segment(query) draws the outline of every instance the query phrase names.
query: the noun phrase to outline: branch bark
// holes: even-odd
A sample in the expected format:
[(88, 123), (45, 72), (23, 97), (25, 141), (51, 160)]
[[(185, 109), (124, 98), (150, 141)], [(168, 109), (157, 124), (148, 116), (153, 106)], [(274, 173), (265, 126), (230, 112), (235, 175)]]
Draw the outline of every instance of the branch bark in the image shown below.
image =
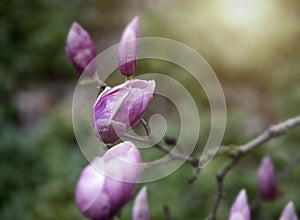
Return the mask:
[(278, 124), (272, 126), (260, 135), (256, 137), (256, 138), (241, 146), (239, 150), (242, 154), (244, 154), (251, 150), (260, 146), (265, 143), (271, 139), (284, 135), (288, 130), (300, 125), (300, 116), (296, 116), (298, 117), (291, 118)]

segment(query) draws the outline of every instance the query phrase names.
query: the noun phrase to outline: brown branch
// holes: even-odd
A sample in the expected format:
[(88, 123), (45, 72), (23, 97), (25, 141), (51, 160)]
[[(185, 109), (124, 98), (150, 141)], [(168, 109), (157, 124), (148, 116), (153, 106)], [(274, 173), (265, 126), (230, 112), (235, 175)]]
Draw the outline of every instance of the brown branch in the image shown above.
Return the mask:
[(146, 132), (146, 135), (150, 135), (151, 133), (151, 129), (149, 125), (145, 120), (143, 117), (140, 122), (141, 122)]
[[(191, 183), (195, 182), (199, 175), (201, 170), (202, 170), (203, 166), (206, 163), (202, 161), (207, 161), (204, 159), (201, 161), (200, 159), (198, 165), (195, 169), (191, 177), (189, 178), (188, 183), (189, 184), (193, 184)], [(219, 154), (224, 154), (224, 153), (228, 154), (224, 151), (220, 151), (220, 150), (217, 152), (209, 152), (205, 155), (209, 158), (211, 158), (218, 155)]]
[[(226, 164), (218, 171), (216, 176), (217, 180), (217, 186), (216, 193), (214, 198), (212, 207), (209, 216), (206, 218), (209, 220), (216, 220), (217, 211), (223, 196), (223, 182), (227, 174), (236, 164), (240, 159), (250, 151), (262, 145), (272, 139), (277, 137), (282, 136), (290, 129), (300, 125), (300, 116), (298, 116), (287, 120), (281, 123), (272, 126), (261, 134), (252, 140), (245, 144), (240, 146), (239, 148), (235, 148), (231, 149), (229, 155), (231, 156), (231, 160)], [(169, 155), (170, 159), (176, 159), (183, 160), (190, 164), (196, 168), (192, 176), (189, 180), (189, 184), (195, 181), (199, 174), (201, 169), (199, 163), (199, 159), (194, 158), (181, 153), (177, 153), (159, 143), (156, 143), (150, 135), (148, 135), (150, 142), (147, 143), (153, 143), (153, 146)], [(150, 130), (148, 124), (144, 121), (142, 121), (147, 134), (150, 134)], [(137, 138), (133, 137), (134, 140), (145, 142), (144, 140)], [(158, 164), (153, 164), (156, 166), (161, 164), (161, 162)], [(168, 160), (164, 160), (162, 163), (166, 162)]]
[(188, 184), (190, 184), (194, 183), (199, 175), (201, 170), (201, 166), (198, 165), (195, 169), (192, 175), (188, 180)]
[[(141, 122), (146, 132), (147, 136), (149, 140), (148, 140), (127, 134), (124, 135), (124, 137), (129, 138), (133, 140), (153, 145), (154, 147), (167, 154), (170, 158), (170, 160), (182, 160), (197, 168), (199, 163), (199, 159), (195, 158), (194, 158), (183, 153), (180, 153), (174, 152), (170, 149), (161, 144), (156, 142), (153, 136), (151, 136), (151, 129), (148, 123), (142, 118), (140, 122)], [(176, 145), (176, 139), (172, 137), (173, 138), (169, 137), (166, 139), (165, 137), (165, 142), (166, 140), (167, 144)], [(153, 162), (151, 167), (160, 165), (163, 163), (167, 162), (167, 160), (164, 160), (154, 163)], [(182, 148), (178, 145), (177, 144), (177, 148), (181, 149)], [(172, 139), (172, 142), (168, 141), (168, 139)]]
[(297, 126), (300, 125), (300, 116), (296, 116), (298, 117), (291, 118), (285, 121), (278, 124), (272, 126), (260, 135), (258, 136), (254, 139), (247, 143), (243, 145), (239, 148), (239, 151), (244, 154), (253, 149), (256, 148), (265, 143), (271, 139), (284, 135), (288, 130)]
[(218, 171), (216, 176), (217, 180), (217, 186), (216, 193), (214, 199), (213, 205), (210, 212), (209, 217), (208, 215), (207, 220), (215, 220), (216, 218), (218, 208), (220, 203), (223, 196), (223, 182), (226, 175), (234, 166), (238, 161), (241, 158), (239, 157), (234, 157), (234, 158), (230, 160), (227, 164)]
[(236, 150), (232, 156), (231, 160), (226, 164), (218, 171), (216, 176), (217, 182), (217, 186), (216, 193), (214, 198), (212, 207), (209, 216), (206, 218), (209, 220), (216, 220), (217, 213), (223, 194), (223, 183), (224, 179), (227, 174), (236, 164), (242, 157), (250, 151), (258, 147), (272, 139), (283, 135), (290, 129), (300, 125), (300, 116), (292, 118), (278, 124), (272, 126), (261, 134), (252, 140), (245, 144), (241, 146)]
[(170, 149), (166, 147), (159, 143), (158, 143), (153, 146), (160, 150), (168, 154), (171, 159), (183, 160), (190, 164), (194, 167), (198, 167), (199, 159), (188, 156), (184, 154), (174, 152)]
[(147, 136), (149, 140), (145, 140), (145, 139), (127, 134), (125, 134), (124, 137), (136, 141), (149, 144), (156, 148), (165, 153), (169, 156), (170, 160), (164, 160), (155, 162), (157, 163), (152, 163), (151, 167), (160, 165), (167, 162), (171, 160), (182, 160), (191, 165), (194, 167), (198, 167), (199, 159), (192, 157), (182, 153), (178, 153), (173, 151), (167, 147), (159, 143), (156, 143), (156, 142), (152, 136), (150, 135)]

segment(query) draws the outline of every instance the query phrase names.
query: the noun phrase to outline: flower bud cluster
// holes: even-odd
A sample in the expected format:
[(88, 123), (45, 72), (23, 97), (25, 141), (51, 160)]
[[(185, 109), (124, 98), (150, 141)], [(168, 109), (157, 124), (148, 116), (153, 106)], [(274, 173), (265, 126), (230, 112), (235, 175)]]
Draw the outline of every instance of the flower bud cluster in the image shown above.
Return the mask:
[[(111, 148), (101, 157), (96, 157), (93, 162), (84, 168), (79, 178), (76, 186), (75, 197), (77, 205), (82, 215), (92, 220), (108, 220), (117, 216), (121, 209), (134, 195), (139, 178), (142, 171), (138, 165), (141, 161), (141, 157), (137, 148), (133, 143), (126, 141), (116, 145)], [(95, 134), (104, 144), (113, 144), (121, 138), (126, 132), (137, 124), (141, 119), (147, 107), (153, 96), (155, 85), (153, 80), (148, 81), (136, 79), (132, 79), (112, 88), (106, 87), (99, 95), (95, 102), (92, 115), (92, 120), (94, 127)], [(73, 23), (70, 30), (67, 38), (66, 49), (67, 54), (77, 71), (81, 74), (85, 71), (90, 62), (96, 57), (96, 51), (95, 46), (86, 30), (85, 30), (77, 23)], [(140, 36), (139, 29), (139, 20), (136, 16), (124, 30), (119, 46), (119, 69), (121, 73), (127, 77), (132, 76), (136, 71), (136, 61), (138, 53), (138, 45), (137, 40)], [(150, 220), (146, 186), (140, 191), (135, 200), (132, 213), (133, 220)]]

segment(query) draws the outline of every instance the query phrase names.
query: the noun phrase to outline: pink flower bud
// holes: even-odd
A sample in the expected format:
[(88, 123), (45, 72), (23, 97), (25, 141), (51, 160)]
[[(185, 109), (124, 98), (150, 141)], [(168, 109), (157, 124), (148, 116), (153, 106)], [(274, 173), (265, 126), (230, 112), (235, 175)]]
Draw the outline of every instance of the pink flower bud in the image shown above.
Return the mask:
[(67, 37), (66, 47), (66, 51), (69, 58), (74, 66), (80, 74), (83, 72), (86, 67), (96, 56), (96, 50), (94, 44), (86, 30), (81, 27), (78, 23), (74, 22), (71, 27)]
[(147, 195), (147, 188), (145, 187), (143, 187), (138, 194), (135, 199), (133, 207), (132, 216), (132, 220), (149, 220), (150, 218), (149, 213), (149, 209)]
[[(130, 142), (124, 142), (115, 146), (106, 152), (103, 157), (97, 157), (93, 162), (93, 164), (89, 164), (82, 172), (77, 183), (75, 195), (76, 199), (76, 202), (81, 213), (86, 217), (93, 220), (106, 220), (110, 219), (117, 214), (124, 204), (128, 202), (132, 197), (136, 188), (136, 182), (140, 175), (140, 170), (136, 164), (141, 162), (141, 158), (137, 148)], [(101, 167), (101, 170), (105, 170), (105, 175), (97, 170), (93, 165), (97, 167)], [(112, 179), (111, 175), (118, 178), (118, 180)]]
[(231, 208), (229, 216), (229, 220), (251, 220), (250, 210), (249, 208), (247, 196), (245, 189), (241, 190), (236, 198), (234, 203)]
[(284, 208), (282, 212), (279, 220), (298, 220), (297, 214), (296, 214), (293, 202), (289, 202)]
[(135, 40), (140, 37), (139, 22), (139, 18), (135, 17), (128, 25), (125, 29), (121, 38), (119, 46), (119, 69), (122, 74), (126, 76), (130, 76), (134, 74), (136, 70), (136, 61), (138, 53), (138, 40)]
[(135, 125), (140, 120), (148, 105), (153, 96), (153, 94), (155, 87), (155, 82), (152, 80), (148, 81), (144, 80), (135, 79), (133, 80), (129, 80), (124, 83), (112, 88), (107, 87), (99, 96), (96, 101), (94, 106), (93, 113), (93, 121), (95, 133), (97, 137), (105, 143), (112, 143), (116, 141), (125, 134), (125, 132)]
[(271, 200), (275, 198), (277, 194), (277, 190), (278, 186), (277, 185), (277, 181), (273, 164), (270, 158), (271, 157), (265, 156), (262, 160), (259, 167), (257, 175), (258, 185), (261, 197), (266, 200)]

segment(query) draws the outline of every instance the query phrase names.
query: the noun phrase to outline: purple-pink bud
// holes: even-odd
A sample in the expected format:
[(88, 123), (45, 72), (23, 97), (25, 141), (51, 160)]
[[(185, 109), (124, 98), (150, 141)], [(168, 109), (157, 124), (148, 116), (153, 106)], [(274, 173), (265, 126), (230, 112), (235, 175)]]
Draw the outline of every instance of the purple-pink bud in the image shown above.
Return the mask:
[(140, 191), (136, 197), (133, 205), (132, 216), (132, 220), (149, 220), (150, 218), (149, 213), (149, 209), (147, 195), (147, 188), (145, 187), (143, 187)]
[(298, 220), (297, 214), (296, 214), (293, 202), (289, 202), (284, 208), (282, 212), (279, 220)]
[[(84, 216), (92, 220), (106, 220), (110, 219), (119, 212), (123, 205), (129, 201), (132, 198), (136, 188), (136, 182), (140, 175), (141, 169), (136, 165), (142, 161), (138, 149), (130, 142), (124, 142), (115, 146), (106, 152), (103, 157), (97, 157), (92, 163), (85, 167), (81, 174), (77, 183), (75, 195), (77, 204), (80, 211)], [(97, 170), (93, 165), (100, 168), (105, 171), (105, 175)], [(118, 180), (113, 179), (109, 176), (117, 177)]]
[(112, 88), (107, 87), (99, 96), (96, 101), (94, 106), (93, 113), (93, 121), (95, 133), (97, 137), (105, 143), (113, 143), (125, 134), (125, 132), (135, 125), (140, 120), (148, 105), (153, 96), (153, 94), (155, 87), (155, 82), (152, 80), (148, 81), (144, 80), (135, 79), (133, 80), (129, 80), (124, 83)]
[(139, 23), (139, 18), (135, 17), (127, 26), (124, 31), (120, 41), (119, 48), (119, 69), (122, 74), (126, 76), (130, 76), (134, 74), (136, 71), (136, 61), (138, 53), (138, 42), (137, 38), (141, 37), (140, 36)]
[(273, 164), (270, 158), (271, 157), (265, 156), (262, 160), (259, 167), (258, 171), (257, 176), (258, 185), (261, 197), (266, 200), (271, 200), (276, 198), (278, 186), (276, 176)]
[(78, 23), (74, 22), (71, 27), (67, 36), (66, 49), (67, 54), (72, 63), (79, 73), (81, 74), (87, 66), (96, 56), (96, 50), (94, 44), (86, 30), (81, 27)]
[(229, 216), (229, 220), (251, 220), (250, 210), (249, 208), (247, 196), (245, 189), (241, 190), (236, 198), (234, 203), (231, 208)]

